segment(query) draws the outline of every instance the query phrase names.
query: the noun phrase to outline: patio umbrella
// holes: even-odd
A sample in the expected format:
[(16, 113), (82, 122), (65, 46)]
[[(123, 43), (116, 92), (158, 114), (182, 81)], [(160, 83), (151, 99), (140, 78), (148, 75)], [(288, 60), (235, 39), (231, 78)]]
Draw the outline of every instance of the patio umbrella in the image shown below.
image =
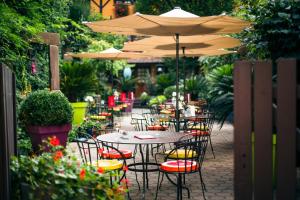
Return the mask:
[(250, 24), (247, 22), (239, 19), (224, 15), (203, 17), (199, 17), (191, 13), (184, 11), (177, 7), (172, 11), (165, 13), (160, 16), (150, 15), (145, 15), (138, 13), (124, 17), (111, 20), (102, 21), (87, 23), (85, 24), (94, 31), (99, 32), (113, 33), (117, 34), (134, 35), (166, 36), (175, 36), (176, 50), (176, 78), (177, 76), (176, 85), (176, 122), (177, 122), (176, 131), (179, 131), (178, 90), (179, 92), (178, 81), (179, 73), (178, 69), (179, 61), (179, 36), (186, 36), (206, 34), (221, 34), (238, 33)]
[[(179, 46), (181, 48), (183, 47), (190, 50), (193, 49), (200, 49), (207, 50), (225, 48), (231, 48), (236, 47), (240, 45), (240, 41), (234, 38), (217, 35), (203, 35), (199, 36), (182, 36)], [(141, 49), (145, 51), (153, 49), (162, 50), (174, 50), (176, 47), (175, 39), (173, 37), (161, 36), (154, 36), (131, 42), (124, 43), (123, 51), (136, 51)]]
[(105, 50), (104, 51), (92, 53), (93, 52), (72, 53), (68, 53), (64, 55), (67, 57), (81, 58), (98, 59), (104, 59), (115, 60), (132, 59), (141, 58), (150, 57), (152, 56), (147, 56), (137, 52), (124, 52), (114, 48), (110, 48)]

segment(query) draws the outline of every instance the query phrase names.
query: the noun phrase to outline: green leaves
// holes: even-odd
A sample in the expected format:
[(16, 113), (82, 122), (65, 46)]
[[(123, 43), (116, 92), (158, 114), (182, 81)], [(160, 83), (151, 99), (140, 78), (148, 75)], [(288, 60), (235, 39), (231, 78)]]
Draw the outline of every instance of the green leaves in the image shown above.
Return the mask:
[(71, 102), (75, 102), (78, 100), (83, 100), (84, 96), (89, 92), (95, 92), (96, 89), (98, 84), (96, 74), (96, 68), (89, 63), (87, 62), (81, 62), (83, 63), (75, 62), (65, 62), (60, 66), (61, 72), (61, 90), (68, 98)]
[(216, 118), (219, 123), (221, 123), (221, 127), (228, 117), (232, 114), (233, 110), (233, 65), (223, 65), (225, 66), (221, 66), (214, 69), (207, 75), (207, 79), (209, 83), (210, 87), (209, 96), (210, 96), (211, 106), (212, 108), (215, 113)]
[(61, 92), (55, 91), (49, 92), (51, 91), (42, 90), (33, 92), (21, 103), (20, 108), (19, 117), (22, 124), (26, 126), (29, 125), (38, 125), (42, 126), (55, 125), (61, 125), (71, 123), (72, 119), (72, 108), (67, 99)]
[(252, 57), (260, 59), (270, 58), (274, 60), (279, 57), (288, 57), (299, 56), (300, 48), (300, 14), (300, 1), (295, 1), (277, 0), (275, 1), (267, 1), (259, 4), (249, 9), (248, 14), (254, 16), (253, 29), (250, 29), (243, 33), (242, 37), (249, 50), (248, 57)]

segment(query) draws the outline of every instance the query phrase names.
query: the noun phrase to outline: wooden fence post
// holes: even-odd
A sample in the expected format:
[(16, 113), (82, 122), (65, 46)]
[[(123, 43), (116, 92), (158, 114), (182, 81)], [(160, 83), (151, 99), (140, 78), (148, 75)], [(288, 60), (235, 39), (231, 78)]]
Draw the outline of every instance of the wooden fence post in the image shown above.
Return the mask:
[(10, 165), (10, 157), (16, 154), (16, 119), (15, 112), (16, 114), (15, 99), (15, 77), (12, 71), (7, 67), (3, 64), (0, 63), (0, 148), (1, 146), (0, 155), (0, 199), (11, 199), (11, 188)]
[(271, 200), (273, 195), (272, 194), (272, 63), (269, 61), (257, 61), (254, 65), (254, 141), (255, 139), (254, 149), (254, 196), (256, 200)]
[(251, 104), (252, 106), (251, 93), (251, 63), (246, 61), (236, 61), (234, 67), (234, 132), (234, 196), (236, 200), (252, 200), (252, 155), (251, 151), (252, 115)]
[(296, 83), (296, 66), (297, 64), (296, 59), (279, 59), (278, 62), (277, 98), (277, 174), (277, 196), (276, 194), (278, 200), (296, 199), (296, 100), (297, 96), (296, 91), (297, 90)]

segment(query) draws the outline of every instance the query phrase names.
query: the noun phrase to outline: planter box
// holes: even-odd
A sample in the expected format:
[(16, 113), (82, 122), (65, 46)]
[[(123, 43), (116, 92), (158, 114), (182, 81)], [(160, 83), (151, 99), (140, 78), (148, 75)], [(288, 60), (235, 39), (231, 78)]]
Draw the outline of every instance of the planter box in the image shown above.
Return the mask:
[(39, 148), (42, 143), (43, 140), (47, 140), (50, 137), (55, 136), (60, 140), (60, 144), (65, 147), (66, 145), (68, 134), (68, 133), (71, 129), (72, 125), (70, 124), (64, 124), (66, 125), (54, 126), (30, 126), (26, 127), (28, 133), (29, 133), (32, 143), (34, 151), (37, 152), (40, 150)]
[(73, 120), (72, 124), (78, 125), (82, 123), (84, 119), (86, 113), (86, 109), (88, 105), (88, 103), (86, 102), (77, 102), (75, 103), (71, 103), (73, 110), (74, 114), (73, 112)]

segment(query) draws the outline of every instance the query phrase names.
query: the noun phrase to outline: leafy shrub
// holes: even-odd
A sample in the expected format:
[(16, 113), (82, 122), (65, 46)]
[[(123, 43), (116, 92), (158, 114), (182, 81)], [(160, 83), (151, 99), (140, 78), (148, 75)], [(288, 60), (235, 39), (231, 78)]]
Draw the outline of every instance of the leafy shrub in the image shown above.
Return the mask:
[(208, 92), (209, 92), (207, 80), (202, 76), (198, 75), (199, 76), (194, 76), (189, 79), (186, 80), (186, 92), (191, 94), (193, 100), (194, 99), (199, 99), (197, 98), (206, 99), (208, 96)]
[(217, 68), (216, 68), (209, 73), (207, 78), (209, 82), (210, 86), (210, 99), (212, 108), (213, 108), (216, 115), (216, 119), (220, 122), (222, 126), (226, 119), (232, 114), (233, 110), (233, 65), (225, 65)]
[(141, 103), (142, 105), (146, 105), (150, 99), (151, 97), (145, 92), (143, 92), (140, 97)]
[(167, 99), (164, 95), (160, 95), (155, 97), (151, 99), (150, 98), (149, 105), (150, 106), (155, 105), (159, 105), (164, 103), (168, 100)]
[(60, 125), (70, 123), (72, 122), (72, 117), (73, 113), (72, 108), (69, 102), (65, 96), (59, 91), (54, 91), (40, 90), (31, 93), (21, 104), (20, 107), (19, 118), (22, 124), (26, 126), (29, 125), (39, 125), (43, 126), (54, 125)]
[(126, 92), (134, 91), (135, 89), (136, 80), (134, 79), (122, 78), (120, 81), (120, 83), (121, 91)]
[(174, 73), (163, 73), (165, 74), (161, 74), (156, 77), (157, 91), (158, 94), (162, 94), (165, 88), (166, 88), (175, 84), (176, 80), (176, 74)]
[(74, 102), (78, 100), (82, 100), (89, 92), (95, 92), (98, 83), (96, 75), (96, 71), (95, 67), (87, 63), (69, 62), (65, 62), (60, 66), (61, 72), (61, 91), (68, 97), (69, 101)]
[[(174, 86), (170, 86), (164, 89), (164, 97), (165, 95), (167, 99), (171, 99), (172, 97), (172, 93), (175, 92), (176, 92), (176, 86), (172, 85)], [(183, 86), (181, 85), (179, 85), (179, 93), (183, 94)]]
[(49, 141), (50, 152), (43, 153), (39, 156), (27, 157), (29, 156), (12, 157), (11, 167), (14, 191), (13, 192), (13, 199), (21, 199), (20, 183), (27, 185), (29, 190), (22, 195), (28, 195), (29, 199), (67, 200), (71, 199), (75, 200), (92, 199), (98, 200), (103, 199), (115, 199), (119, 200), (124, 199), (126, 190), (124, 184), (120, 185), (115, 182), (111, 187), (110, 182), (110, 176), (116, 176), (111, 172), (106, 172), (102, 169), (92, 165), (81, 164), (80, 160), (69, 152), (64, 150), (62, 146), (59, 146), (59, 140), (53, 136)]
[(248, 1), (246, 2), (250, 5), (246, 5), (248, 9), (248, 13), (250, 18), (254, 19), (253, 28), (247, 30), (243, 36), (244, 43), (245, 43), (249, 51), (248, 56), (252, 57), (261, 58), (270, 58), (275, 59), (279, 57), (299, 56), (300, 48), (300, 37), (299, 39), (300, 31), (300, 1), (273, 0), (275, 1), (257, 1), (260, 2), (256, 5), (252, 5)]

